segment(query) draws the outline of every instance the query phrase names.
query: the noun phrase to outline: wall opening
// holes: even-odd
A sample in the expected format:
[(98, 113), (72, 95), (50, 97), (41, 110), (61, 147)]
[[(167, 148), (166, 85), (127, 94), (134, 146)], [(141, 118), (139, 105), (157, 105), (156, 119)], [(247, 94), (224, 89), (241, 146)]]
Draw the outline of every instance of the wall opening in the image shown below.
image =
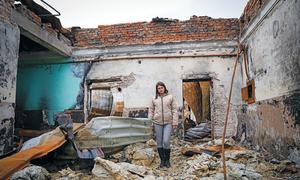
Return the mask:
[(121, 82), (121, 78), (112, 78), (108, 79), (98, 79), (88, 80), (86, 84), (87, 92), (86, 96), (87, 102), (86, 111), (87, 109), (87, 115), (86, 120), (88, 121), (95, 117), (108, 116), (123, 116), (124, 106), (124, 101), (122, 92), (122, 88), (119, 86)]
[[(35, 130), (40, 130), (44, 124), (48, 123), (43, 121), (45, 121), (45, 113), (43, 108), (33, 107), (35, 103), (26, 103), (33, 99), (37, 96), (37, 92), (33, 93), (29, 96), (24, 92), (29, 86), (25, 87), (25, 84), (31, 84), (36, 83), (31, 80), (33, 79), (27, 80), (29, 81), (25, 83), (24, 73), (20, 72), (20, 68), (24, 68), (25, 61), (21, 58), (27, 54), (39, 52), (44, 52), (48, 51), (48, 49), (26, 37), (21, 34), (20, 37), (19, 48), (18, 71), (17, 75), (16, 104), (16, 108), (15, 115), (16, 119), (15, 124), (15, 128), (21, 128)], [(47, 102), (44, 96), (37, 104), (42, 104), (39, 106), (46, 106)], [(29, 90), (26, 92), (30, 93)], [(23, 75), (22, 77), (19, 75)], [(35, 90), (30, 90), (33, 91)]]
[(242, 100), (248, 103), (249, 104), (251, 104), (255, 102), (255, 84), (254, 80), (251, 80), (247, 82), (247, 86), (243, 88), (242, 89)]
[(111, 112), (113, 102), (113, 98), (112, 93), (110, 88), (99, 88), (97, 89), (92, 89), (90, 90), (89, 109), (91, 113), (96, 115), (97, 116), (109, 116)]
[(210, 109), (210, 105), (211, 83), (211, 79), (189, 79), (187, 80), (183, 80), (182, 86), (183, 92), (183, 111), (184, 129), (185, 131), (192, 127), (196, 126), (198, 124), (205, 122), (210, 122), (211, 120)]
[[(16, 119), (15, 124), (15, 128), (18, 129), (41, 130), (53, 128), (56, 124), (55, 120), (56, 114), (68, 110), (75, 122), (83, 122), (83, 109), (78, 107), (77, 99), (81, 89), (80, 84), (82, 80), (84, 66), (83, 64), (77, 65), (79, 64), (74, 65), (70, 63), (63, 63), (70, 61), (70, 58), (62, 56), (50, 50), (46, 47), (46, 43), (37, 43), (21, 34), (20, 39), (19, 55), (18, 62), (17, 77), (16, 100), (16, 109), (15, 113)], [(70, 111), (75, 109), (77, 111)]]

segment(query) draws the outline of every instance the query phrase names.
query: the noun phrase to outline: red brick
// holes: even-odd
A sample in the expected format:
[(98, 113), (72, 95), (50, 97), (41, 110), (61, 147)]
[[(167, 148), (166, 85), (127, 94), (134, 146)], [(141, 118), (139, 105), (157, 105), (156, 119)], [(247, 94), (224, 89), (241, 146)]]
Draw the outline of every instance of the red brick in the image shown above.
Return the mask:
[(123, 45), (146, 44), (151, 44), (161, 42), (195, 41), (215, 39), (217, 40), (228, 39), (237, 39), (239, 32), (239, 24), (238, 19), (215, 19), (205, 16), (193, 16), (190, 20), (184, 21), (178, 21), (172, 22), (168, 21), (158, 22), (140, 22), (123, 24), (107, 25), (101, 25), (94, 29), (81, 29), (75, 32), (75, 37), (77, 42), (75, 45), (81, 47), (84, 43), (84, 46), (114, 46)]

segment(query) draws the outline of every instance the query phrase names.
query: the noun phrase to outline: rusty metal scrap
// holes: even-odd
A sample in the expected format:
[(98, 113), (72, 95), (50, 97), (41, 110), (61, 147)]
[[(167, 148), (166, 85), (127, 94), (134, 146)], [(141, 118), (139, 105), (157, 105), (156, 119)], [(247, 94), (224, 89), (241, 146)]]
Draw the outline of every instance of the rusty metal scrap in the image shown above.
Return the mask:
[[(31, 160), (47, 155), (50, 152), (58, 148), (66, 142), (65, 135), (58, 127), (54, 130), (45, 134), (42, 134), (43, 138), (40, 138), (40, 141), (35, 144), (37, 145), (31, 146), (29, 148), (29, 145), (21, 151), (13, 155), (0, 160), (0, 177), (4, 179), (9, 178), (10, 175), (26, 166), (30, 161)], [(73, 131), (76, 132), (85, 124), (79, 123), (74, 123), (73, 126)]]

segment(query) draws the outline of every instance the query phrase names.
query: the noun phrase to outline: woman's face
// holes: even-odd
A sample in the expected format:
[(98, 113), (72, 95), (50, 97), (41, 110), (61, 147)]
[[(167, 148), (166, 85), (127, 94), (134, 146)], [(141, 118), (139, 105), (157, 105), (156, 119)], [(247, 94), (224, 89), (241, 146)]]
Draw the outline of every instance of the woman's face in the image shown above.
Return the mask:
[(157, 90), (159, 94), (164, 94), (165, 93), (165, 89), (164, 86), (162, 86), (158, 85)]

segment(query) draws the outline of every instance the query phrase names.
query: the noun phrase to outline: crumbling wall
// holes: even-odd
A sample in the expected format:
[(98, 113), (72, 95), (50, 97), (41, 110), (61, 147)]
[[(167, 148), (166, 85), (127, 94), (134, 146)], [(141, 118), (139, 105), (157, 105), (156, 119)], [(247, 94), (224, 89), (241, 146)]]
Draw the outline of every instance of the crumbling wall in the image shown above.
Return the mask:
[(251, 23), (260, 12), (263, 7), (266, 6), (266, 3), (271, 0), (249, 0), (245, 8), (244, 7), (244, 11), (240, 18), (240, 24), (242, 29), (247, 28), (248, 25), (251, 24)]
[(3, 21), (10, 22), (10, 18), (12, 7), (14, 3), (14, 0), (1, 0), (0, 3), (0, 20)]
[[(225, 82), (217, 76), (213, 81), (213, 88), (212, 90), (210, 100), (211, 98), (211, 120), (214, 125), (213, 129), (211, 130), (214, 132), (214, 136), (217, 137), (222, 137), (224, 126), (226, 111), (227, 111), (229, 91), (232, 74), (232, 71), (230, 71), (230, 74), (226, 74), (226, 78)], [(241, 87), (240, 77), (240, 73), (236, 73), (236, 78), (235, 80), (232, 94), (233, 94), (231, 102), (230, 107), (227, 125), (226, 136), (236, 136), (238, 123), (237, 110), (238, 112), (238, 106), (240, 102), (240, 99), (235, 98), (241, 94), (238, 88), (240, 85)], [(222, 74), (222, 76), (225, 75), (225, 74)], [(234, 63), (233, 60), (232, 63)]]
[[(166, 83), (170, 92), (174, 95), (179, 106), (183, 106), (182, 89), (182, 81), (185, 79), (196, 79), (207, 78), (212, 79), (213, 85), (213, 89), (211, 101), (212, 105), (212, 118), (216, 127), (215, 136), (219, 137), (222, 133), (224, 119), (229, 91), (229, 84), (232, 73), (236, 49), (239, 30), (238, 19), (215, 19), (204, 16), (193, 16), (189, 20), (184, 21), (162, 18), (155, 18), (150, 22), (142, 22), (100, 26), (96, 29), (87, 29), (73, 28), (76, 46), (73, 50), (73, 57), (75, 61), (88, 61), (92, 63), (91, 69), (86, 80), (114, 81), (118, 79), (119, 83), (113, 82), (114, 86), (118, 85), (123, 89), (125, 108), (124, 112), (130, 111), (130, 109), (140, 109), (142, 113), (148, 107), (151, 100), (155, 93), (155, 82), (162, 81)], [(235, 109), (232, 109), (232, 114), (229, 121), (230, 125), (227, 135), (232, 136), (236, 135), (237, 118), (235, 114)], [(89, 93), (86, 91), (85, 100), (85, 109), (87, 114)], [(233, 106), (239, 104), (240, 98), (233, 98)], [(235, 88), (234, 92), (239, 97), (240, 93), (239, 89)], [(241, 84), (238, 79), (236, 85)]]
[[(259, 11), (251, 14), (257, 14), (248, 25), (243, 26), (242, 37), (242, 42), (246, 47), (248, 51), (247, 55), (249, 60), (249, 72), (250, 78), (255, 80), (255, 91), (256, 103), (249, 105), (243, 105), (238, 116), (240, 120), (240, 128), (241, 132), (245, 132), (249, 140), (271, 152), (279, 158), (288, 157), (292, 160), (300, 164), (299, 154), (300, 144), (300, 105), (299, 101), (300, 81), (300, 40), (300, 25), (299, 21), (300, 15), (300, 2), (292, 0), (290, 1), (271, 1), (263, 4)], [(243, 77), (244, 85), (246, 84), (246, 76)], [(246, 9), (245, 15), (252, 11)], [(245, 75), (245, 70), (243, 67), (243, 74)], [(255, 1), (251, 0), (249, 4)]]
[[(68, 58), (62, 58), (64, 59), (52, 60), (44, 60), (43, 63), (37, 64), (32, 64), (29, 59), (21, 64), (18, 69), (17, 102), (17, 111), (21, 113), (24, 111), (39, 110), (44, 111), (45, 119), (49, 124), (54, 125), (54, 117), (56, 113), (64, 111), (66, 109), (83, 109), (84, 88), (83, 84), (88, 68), (88, 63), (69, 63), (70, 59)], [(55, 63), (51, 63), (51, 61), (55, 61)]]
[[(98, 80), (107, 83), (112, 80), (116, 84), (115, 80), (118, 79), (118, 86), (121, 87), (124, 99), (125, 109), (141, 109), (143, 110), (149, 106), (152, 98), (155, 94), (155, 85), (157, 81), (161, 81), (165, 82), (170, 93), (174, 96), (179, 107), (183, 106), (182, 84), (183, 80), (194, 79), (212, 79), (213, 91), (211, 96), (215, 98), (211, 101), (212, 105), (212, 117), (214, 120), (216, 128), (216, 137), (220, 137), (222, 133), (223, 125), (228, 97), (230, 84), (235, 56), (215, 56), (209, 57), (199, 55), (199, 57), (184, 57), (179, 55), (198, 54), (222, 54), (225, 52), (235, 52), (236, 42), (223, 42), (214, 41), (210, 42), (198, 42), (193, 44), (189, 43), (180, 43), (180, 49), (178, 44), (162, 45), (158, 47), (152, 45), (144, 46), (140, 49), (133, 46), (118, 47), (123, 50), (121, 56), (119, 49), (112, 48), (98, 49), (86, 49), (78, 50), (73, 52), (73, 58), (79, 61), (87, 59), (87, 55), (93, 57), (99, 57), (102, 50), (108, 53), (111, 57), (115, 58), (120, 57), (121, 59), (101, 59), (88, 58), (93, 60), (91, 69), (87, 76), (87, 81)], [(235, 136), (236, 132), (237, 117), (233, 108), (229, 119), (230, 124), (227, 133), (228, 136)], [(240, 104), (240, 91), (239, 87), (241, 87), (240, 75), (237, 75), (234, 91), (238, 98), (233, 98), (233, 106)], [(152, 55), (159, 55), (163, 56), (166, 55), (172, 56), (176, 55), (179, 57), (167, 58), (164, 57), (146, 58)], [(131, 56), (124, 57), (123, 54), (131, 54)], [(141, 58), (131, 59), (137, 55)], [(86, 98), (85, 104), (88, 104), (88, 98)], [(168, 49), (167, 53), (163, 49)]]
[(15, 114), (14, 113), (15, 103), (16, 83), (17, 67), (18, 59), (19, 37), (19, 30), (17, 26), (10, 21), (10, 17), (12, 5), (14, 1), (8, 0), (0, 1), (0, 155), (6, 154), (12, 150), (13, 132)]
[(124, 45), (147, 44), (154, 44), (158, 43), (191, 41), (204, 40), (214, 40), (237, 39), (239, 31), (238, 19), (233, 18), (231, 19), (215, 19), (205, 16), (193, 16), (188, 20), (184, 21), (162, 18), (155, 18), (150, 22), (142, 22), (108, 25), (99, 25), (97, 29), (74, 29), (75, 36), (76, 40), (75, 45), (79, 47), (96, 46), (117, 46)]

